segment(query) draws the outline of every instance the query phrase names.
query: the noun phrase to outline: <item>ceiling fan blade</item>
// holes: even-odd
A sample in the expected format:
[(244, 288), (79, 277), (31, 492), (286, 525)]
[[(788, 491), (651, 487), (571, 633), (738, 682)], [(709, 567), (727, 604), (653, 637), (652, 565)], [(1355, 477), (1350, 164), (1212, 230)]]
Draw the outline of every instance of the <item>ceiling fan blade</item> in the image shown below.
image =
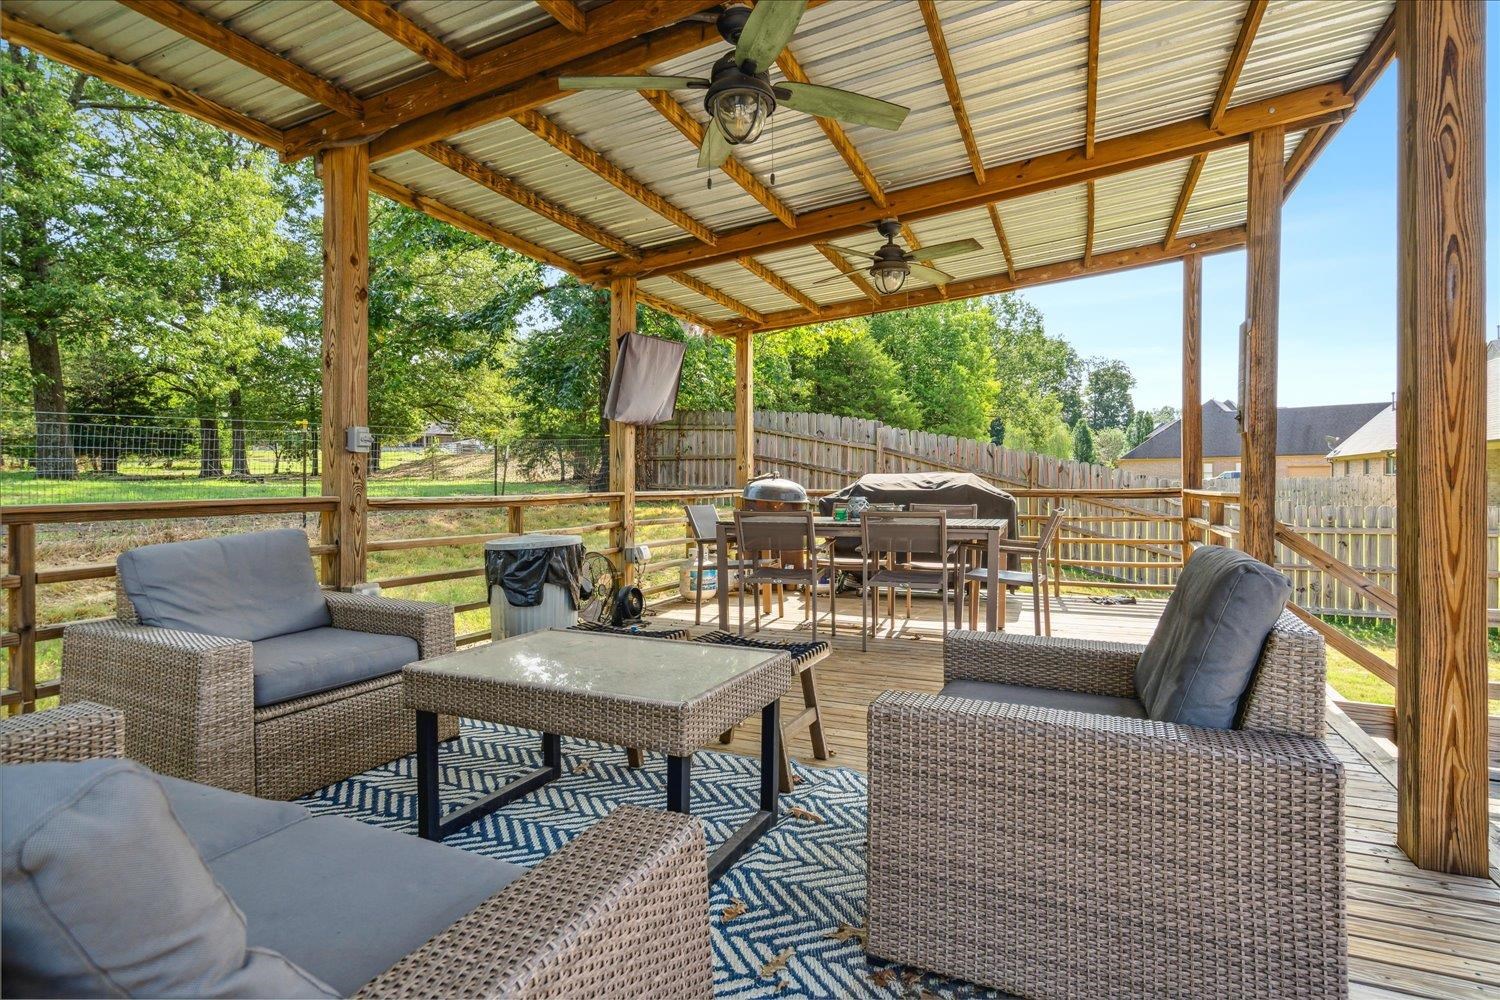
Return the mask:
[(831, 244), (827, 244), (828, 247), (841, 253), (866, 259), (873, 261), (877, 259), (874, 254), (864, 251)]
[(705, 88), (709, 82), (698, 78), (650, 76), (565, 76), (558, 79), (560, 90), (621, 90), (656, 91), (696, 88)]
[[(909, 112), (909, 108), (837, 88), (790, 82), (775, 84), (779, 103), (784, 106), (803, 113), (836, 119), (844, 123), (870, 126), (890, 130), (898, 130)], [(780, 92), (789, 92), (791, 97), (783, 99)]]
[(919, 261), (929, 261), (981, 249), (981, 244), (975, 240), (971, 238), (925, 246), (911, 253), (911, 259)]
[(853, 280), (864, 272), (856, 269), (851, 270), (813, 282), (813, 286), (833, 283), (845, 278)]
[(954, 280), (952, 276), (938, 269), (916, 262), (911, 262), (909, 265), (911, 274), (937, 285), (945, 285)]
[(717, 119), (712, 119), (704, 135), (703, 141), (699, 149), (698, 169), (711, 169), (719, 166), (729, 158), (732, 148)]
[(751, 72), (763, 72), (774, 62), (791, 39), (807, 6), (807, 0), (760, 0), (753, 9), (744, 24), (735, 49), (735, 60), (743, 69), (746, 63), (754, 64)]

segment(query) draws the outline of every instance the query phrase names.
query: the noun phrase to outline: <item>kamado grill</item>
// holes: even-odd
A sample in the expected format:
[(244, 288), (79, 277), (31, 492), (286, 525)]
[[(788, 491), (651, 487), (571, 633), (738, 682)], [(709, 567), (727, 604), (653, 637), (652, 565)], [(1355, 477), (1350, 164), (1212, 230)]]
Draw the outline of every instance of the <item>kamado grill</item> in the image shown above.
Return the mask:
[(744, 488), (737, 504), (740, 509), (767, 511), (799, 511), (809, 509), (810, 503), (806, 489), (799, 484), (776, 473), (765, 473), (750, 480)]

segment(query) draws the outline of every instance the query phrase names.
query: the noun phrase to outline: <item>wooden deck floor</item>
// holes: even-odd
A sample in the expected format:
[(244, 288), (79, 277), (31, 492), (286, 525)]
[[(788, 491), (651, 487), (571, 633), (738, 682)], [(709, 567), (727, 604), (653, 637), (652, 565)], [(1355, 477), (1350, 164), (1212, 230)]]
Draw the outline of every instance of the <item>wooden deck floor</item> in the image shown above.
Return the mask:
[[(1395, 845), (1396, 801), (1389, 759), (1336, 709), (1331, 709), (1329, 743), (1347, 767), (1346, 845), (1352, 997), (1500, 998), (1500, 886), (1489, 879), (1437, 876), (1415, 868)], [(828, 764), (866, 769), (866, 708), (885, 689), (937, 691), (942, 683), (940, 624), (935, 600), (915, 601), (912, 621), (884, 627), (865, 654), (860, 649), (857, 604), (840, 607), (840, 630), (831, 656), (818, 667), (818, 684), (828, 738), (836, 755)], [(1143, 643), (1153, 629), (1163, 602), (1146, 600), (1134, 606), (1103, 607), (1076, 595), (1053, 603), (1053, 635)], [(808, 631), (799, 606), (788, 594), (786, 618), (762, 620), (768, 632)], [(1007, 616), (1009, 630), (1032, 632), (1031, 602), (1028, 595), (1010, 599)], [(692, 624), (694, 611), (690, 602), (662, 606), (659, 617)], [(756, 753), (758, 736), (754, 726), (741, 727), (730, 750)], [(815, 765), (805, 734), (791, 744), (797, 760)], [(702, 631), (717, 626), (713, 602), (705, 602)], [(818, 632), (825, 634), (826, 614)]]

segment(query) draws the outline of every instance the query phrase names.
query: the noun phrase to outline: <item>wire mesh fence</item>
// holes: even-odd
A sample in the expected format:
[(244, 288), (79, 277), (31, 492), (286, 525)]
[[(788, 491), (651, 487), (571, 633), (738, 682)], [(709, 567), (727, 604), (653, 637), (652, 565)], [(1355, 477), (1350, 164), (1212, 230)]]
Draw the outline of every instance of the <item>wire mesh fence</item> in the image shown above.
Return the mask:
[[(0, 504), (25, 504), (316, 495), (320, 490), (319, 428), (314, 423), (240, 420), (221, 415), (60, 414), (0, 409)], [(370, 453), (368, 488), (372, 495), (440, 495), (603, 490), (607, 444), (602, 438), (502, 438), (466, 436), (438, 423), (415, 432), (376, 428)]]

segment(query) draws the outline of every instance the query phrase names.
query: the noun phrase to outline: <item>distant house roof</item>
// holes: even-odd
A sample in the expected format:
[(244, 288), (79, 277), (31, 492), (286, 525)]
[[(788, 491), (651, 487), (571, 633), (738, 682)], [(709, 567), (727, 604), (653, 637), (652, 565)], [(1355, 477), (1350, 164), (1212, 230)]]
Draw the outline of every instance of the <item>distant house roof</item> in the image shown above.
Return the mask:
[[(1389, 404), (1382, 402), (1300, 407), (1279, 407), (1277, 413), (1277, 455), (1302, 455), (1325, 454), (1332, 444), (1343, 441), (1364, 425)], [(1203, 453), (1206, 458), (1227, 458), (1240, 456), (1240, 437), (1236, 407), (1230, 402), (1209, 400), (1202, 406)], [(1124, 455), (1121, 459), (1181, 459), (1181, 423), (1179, 419), (1160, 427), (1142, 443)]]
[[(1386, 407), (1327, 454), (1330, 460), (1352, 457), (1393, 453), (1397, 450), (1396, 409), (1394, 404)], [(1500, 338), (1487, 344), (1486, 379), (1486, 437), (1488, 441), (1500, 441)]]

